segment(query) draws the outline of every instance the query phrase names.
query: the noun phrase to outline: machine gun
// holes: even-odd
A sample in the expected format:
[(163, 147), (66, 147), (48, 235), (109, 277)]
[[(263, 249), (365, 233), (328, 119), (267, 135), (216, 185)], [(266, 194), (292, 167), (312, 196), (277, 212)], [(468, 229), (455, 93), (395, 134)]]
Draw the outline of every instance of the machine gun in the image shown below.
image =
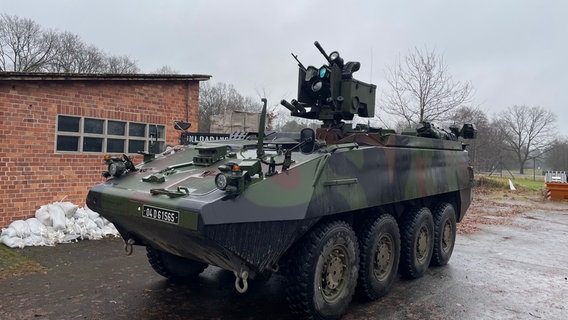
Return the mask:
[(298, 59), (296, 55), (292, 54), (299, 66), (298, 89), (298, 100), (294, 99), (289, 102), (282, 99), (281, 104), (291, 111), (290, 115), (310, 119), (318, 119), (324, 122), (323, 127), (333, 127), (345, 120), (352, 120), (355, 114), (364, 117), (374, 117), (376, 86), (359, 81), (353, 78), (353, 73), (359, 70), (361, 63), (352, 61), (345, 63), (337, 51), (327, 54), (317, 40), (314, 44), (329, 63), (318, 68), (311, 66), (305, 67)]

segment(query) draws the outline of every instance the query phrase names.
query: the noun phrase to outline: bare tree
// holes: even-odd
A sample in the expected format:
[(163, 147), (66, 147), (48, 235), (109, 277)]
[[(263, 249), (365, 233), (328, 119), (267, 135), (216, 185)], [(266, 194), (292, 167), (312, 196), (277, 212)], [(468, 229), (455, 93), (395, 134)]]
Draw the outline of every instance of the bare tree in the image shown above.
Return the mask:
[(125, 56), (110, 56), (106, 58), (106, 72), (111, 73), (129, 73), (131, 74), (139, 72), (139, 69), (135, 61), (132, 61), (129, 57)]
[(469, 157), (473, 166), (476, 171), (493, 171), (497, 169), (509, 168), (516, 163), (509, 160), (517, 158), (505, 142), (504, 134), (501, 130), (497, 120), (490, 121), (487, 116), (481, 109), (473, 107), (465, 107), (461, 106), (454, 110), (450, 125), (458, 127), (466, 123), (471, 123), (475, 125), (477, 129), (477, 134), (476, 139), (466, 141), (468, 145)]
[(201, 82), (199, 94), (199, 130), (202, 132), (209, 132), (211, 124), (211, 116), (222, 114), (226, 112), (238, 111), (255, 112), (259, 112), (261, 108), (260, 101), (256, 101), (249, 97), (245, 97), (238, 93), (235, 88), (231, 85), (223, 83), (218, 83), (214, 85), (207, 83)]
[(498, 114), (495, 123), (501, 133), (505, 143), (514, 154), (520, 167), (520, 173), (523, 174), (525, 164), (529, 158), (543, 153), (550, 149), (556, 133), (554, 124), (556, 120), (555, 114), (539, 106), (532, 107), (524, 106), (514, 106)]
[(80, 67), (81, 59), (79, 59), (80, 54), (84, 49), (84, 44), (78, 36), (69, 32), (65, 32), (58, 35), (58, 37), (55, 48), (56, 53), (55, 54), (49, 63), (49, 71), (54, 72), (64, 72), (69, 73), (76, 72)]
[(48, 71), (53, 72), (76, 73), (98, 73), (105, 72), (106, 66), (104, 53), (102, 52), (94, 46), (88, 46), (82, 41), (78, 35), (67, 32), (58, 34), (54, 57), (49, 62)]
[(179, 72), (171, 67), (167, 65), (165, 65), (161, 67), (153, 72), (151, 73), (154, 74), (179, 74)]
[(568, 171), (568, 139), (566, 138), (555, 140), (552, 144), (552, 146), (548, 152), (547, 152), (545, 161), (547, 166), (550, 170), (557, 171)]
[(33, 72), (44, 71), (45, 65), (51, 58), (54, 52), (57, 37), (55, 32), (49, 31), (43, 31), (39, 25), (30, 19), (23, 19), (16, 16), (1, 14), (0, 17), (0, 71), (10, 71)]
[(64, 32), (57, 35), (54, 53), (52, 57), (47, 63), (47, 71), (52, 72), (75, 73), (137, 73), (139, 70), (135, 62), (126, 56), (115, 56), (107, 55), (99, 49), (92, 45), (88, 45), (82, 41), (78, 35), (68, 32)]
[(82, 62), (77, 72), (80, 73), (104, 73), (106, 70), (106, 66), (105, 62), (106, 58), (104, 53), (99, 49), (93, 45), (89, 45), (81, 52)]
[(421, 50), (415, 48), (401, 62), (400, 57), (395, 65), (387, 70), (387, 82), (389, 90), (383, 95), (385, 111), (390, 114), (401, 117), (411, 126), (423, 121), (447, 121), (455, 108), (471, 100), (472, 92), (472, 87), (470, 83), (455, 82), (449, 74), (442, 56), (436, 55), (434, 51)]
[(486, 114), (481, 109), (472, 107), (462, 107), (455, 109), (452, 118), (453, 126), (458, 127), (466, 123), (471, 123), (475, 125), (477, 129), (477, 134), (476, 139), (467, 141), (471, 160), (475, 170), (480, 171), (491, 171), (503, 158), (505, 152), (509, 152), (503, 142), (504, 140), (499, 130), (494, 126), (490, 122)]
[(113, 56), (105, 54), (94, 46), (85, 44), (78, 36), (69, 32), (60, 33), (48, 30), (44, 30), (32, 20), (1, 14), (0, 19), (0, 71), (41, 72), (88, 73), (138, 73), (139, 69), (136, 63), (126, 56)]

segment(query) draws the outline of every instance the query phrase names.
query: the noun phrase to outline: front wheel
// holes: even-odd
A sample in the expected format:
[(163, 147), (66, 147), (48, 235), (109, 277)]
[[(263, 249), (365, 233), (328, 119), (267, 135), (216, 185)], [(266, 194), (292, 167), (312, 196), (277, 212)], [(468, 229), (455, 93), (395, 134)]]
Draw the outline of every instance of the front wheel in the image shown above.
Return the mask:
[(208, 265), (202, 262), (192, 260), (158, 250), (148, 246), (146, 248), (148, 261), (154, 270), (159, 274), (171, 280), (181, 281), (197, 277), (201, 273), (205, 270)]
[(297, 251), (290, 255), (286, 269), (286, 289), (287, 299), (293, 313), (313, 319), (338, 319), (345, 313), (354, 293), (357, 280), (359, 261), (358, 243), (354, 232), (348, 224), (342, 221), (330, 221), (314, 228), (299, 245)]

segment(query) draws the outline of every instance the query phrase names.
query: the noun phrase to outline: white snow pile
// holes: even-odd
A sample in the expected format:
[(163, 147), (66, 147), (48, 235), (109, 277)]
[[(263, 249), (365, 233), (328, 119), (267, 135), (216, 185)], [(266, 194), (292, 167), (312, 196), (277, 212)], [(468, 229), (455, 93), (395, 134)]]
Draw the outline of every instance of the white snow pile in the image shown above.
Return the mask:
[(52, 246), (59, 243), (68, 243), (74, 241), (86, 239), (97, 240), (104, 237), (113, 236), (118, 237), (119, 233), (113, 224), (86, 206), (82, 208), (70, 202), (56, 202), (51, 204), (41, 206), (35, 213), (35, 217), (24, 220), (13, 221), (7, 228), (3, 228), (0, 237), (0, 242), (11, 248), (22, 248), (26, 246)]

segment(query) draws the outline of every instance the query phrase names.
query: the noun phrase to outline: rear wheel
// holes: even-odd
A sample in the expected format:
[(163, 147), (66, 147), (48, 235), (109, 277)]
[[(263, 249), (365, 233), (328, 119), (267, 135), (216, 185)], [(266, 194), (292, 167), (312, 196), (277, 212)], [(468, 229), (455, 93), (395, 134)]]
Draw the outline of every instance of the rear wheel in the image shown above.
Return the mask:
[(371, 300), (375, 300), (387, 294), (396, 278), (400, 256), (400, 238), (398, 225), (395, 219), (389, 214), (383, 214), (374, 220), (366, 221), (358, 233), (360, 248), (360, 266), (358, 284), (358, 291)]
[(433, 213), (434, 227), (434, 241), (433, 254), (431, 262), (431, 265), (440, 266), (447, 264), (451, 257), (455, 243), (456, 233), (456, 216), (454, 208), (450, 203), (441, 203), (435, 208)]
[(404, 277), (412, 279), (422, 277), (428, 268), (432, 256), (433, 248), (433, 218), (429, 209), (425, 207), (418, 209), (413, 209), (407, 213), (403, 220), (401, 227), (401, 256), (399, 270)]
[(338, 319), (345, 313), (354, 293), (357, 280), (359, 261), (359, 256), (357, 240), (352, 228), (346, 223), (342, 221), (330, 221), (319, 226), (310, 232), (299, 245), (297, 251), (290, 255), (285, 271), (287, 300), (293, 313), (313, 319)]
[(155, 249), (149, 246), (146, 247), (148, 261), (154, 270), (159, 274), (171, 280), (185, 280), (197, 277), (201, 273), (205, 270), (208, 265), (205, 263), (196, 261), (171, 254)]

